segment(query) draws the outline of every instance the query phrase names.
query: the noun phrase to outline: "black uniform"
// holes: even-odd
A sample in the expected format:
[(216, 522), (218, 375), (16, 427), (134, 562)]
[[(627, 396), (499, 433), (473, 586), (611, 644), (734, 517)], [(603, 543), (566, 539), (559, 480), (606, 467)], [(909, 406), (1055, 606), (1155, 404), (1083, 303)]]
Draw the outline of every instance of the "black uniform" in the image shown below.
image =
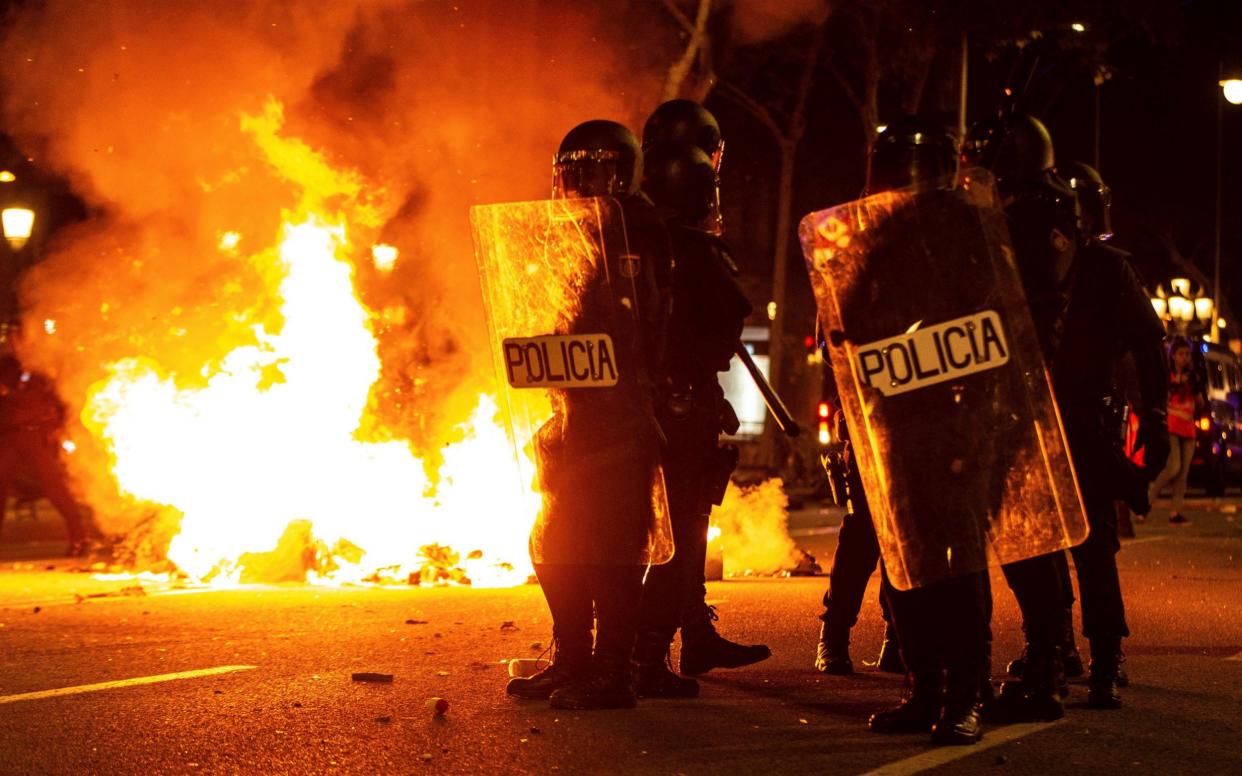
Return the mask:
[[(849, 675), (854, 669), (848, 650), (850, 631), (856, 625), (870, 577), (881, 563), (880, 549), (870, 511), (857, 467), (848, 463), (850, 452), (848, 430), (838, 401), (836, 410), (838, 439), (845, 443), (841, 461), (846, 511), (840, 526), (829, 576), (829, 586), (823, 596), (824, 611), (820, 616), (822, 626), (816, 657), (816, 670), (833, 675)], [(882, 584), (879, 601), (886, 628), (878, 664), (879, 670), (905, 674), (890, 616), (886, 583)]]
[(671, 673), (666, 662), (673, 633), (681, 627), (680, 672), (693, 675), (751, 664), (771, 655), (766, 646), (737, 645), (720, 636), (714, 628), (715, 610), (706, 604), (704, 569), (710, 508), (720, 503), (737, 460), (736, 446), (719, 444), (719, 434), (736, 432), (739, 421), (723, 394), (717, 374), (728, 369), (751, 307), (737, 283), (738, 272), (726, 243), (711, 229), (718, 188), (716, 165), (700, 145), (719, 150), (719, 130), (710, 114), (690, 101), (674, 100), (659, 107), (644, 130), (644, 191), (667, 216), (672, 246), (672, 303), (659, 371), (656, 412), (666, 440), (663, 461), (676, 549), (673, 561), (648, 574), (636, 660), (638, 667), (637, 693), (645, 697), (692, 697), (698, 693), (697, 682)]
[(1079, 582), (1084, 634), (1091, 642), (1093, 663), (1093, 702), (1097, 705), (1114, 705), (1119, 702), (1104, 684), (1115, 679), (1121, 639), (1129, 635), (1115, 557), (1119, 547), (1115, 502), (1146, 482), (1119, 451), (1107, 398), (1112, 394), (1112, 366), (1128, 352), (1133, 356), (1139, 377), (1139, 388), (1145, 410), (1156, 416), (1146, 423), (1158, 423), (1167, 399), (1167, 374), (1161, 352), (1164, 331), (1124, 253), (1094, 241), (1081, 248), (1072, 270), (1072, 283), (1061, 320), (1046, 320), (1041, 329), (1061, 335), (1046, 342), (1057, 397), (1090, 528), (1088, 540), (1071, 550)]
[[(996, 172), (1003, 192), (1012, 202), (1007, 206), (1016, 259), (1044, 355), (1052, 375), (1059, 408), (1091, 531), (1086, 543), (1073, 550), (1079, 570), (1085, 629), (1092, 642), (1091, 706), (1114, 707), (1121, 703), (1116, 688), (1121, 638), (1128, 634), (1114, 556), (1118, 548), (1114, 499), (1142, 499), (1147, 476), (1123, 456), (1107, 403), (1114, 392), (1111, 383), (1114, 366), (1127, 352), (1133, 356), (1145, 405), (1142, 427), (1152, 465), (1159, 466), (1167, 455), (1167, 430), (1164, 425), (1166, 374), (1161, 353), (1162, 328), (1124, 255), (1093, 239), (1081, 240), (1083, 228), (1076, 192), (1055, 174), (1051, 137), (1035, 118), (1017, 113), (992, 129), (999, 132)], [(1058, 704), (1048, 697), (1049, 674), (1059, 673), (1062, 645), (1072, 636), (1064, 556), (1058, 552), (1006, 568), (1006, 576), (1023, 612), (1028, 648), (1021, 693), (1052, 710)], [(1094, 237), (1107, 229), (1106, 208), (1085, 231)], [(1049, 618), (1058, 620), (1059, 640), (1048, 627)]]
[(720, 503), (736, 460), (736, 448), (719, 445), (719, 434), (736, 432), (739, 423), (718, 382), (718, 372), (726, 371), (751, 307), (737, 283), (737, 269), (722, 238), (688, 226), (673, 224), (670, 229), (674, 258), (672, 310), (665, 343), (663, 378), (656, 412), (667, 440), (663, 459), (676, 551), (673, 561), (650, 570), (644, 592), (642, 632), (656, 634), (668, 644), (689, 608), (700, 605), (706, 593), (704, 574), (708, 521), (712, 506)]

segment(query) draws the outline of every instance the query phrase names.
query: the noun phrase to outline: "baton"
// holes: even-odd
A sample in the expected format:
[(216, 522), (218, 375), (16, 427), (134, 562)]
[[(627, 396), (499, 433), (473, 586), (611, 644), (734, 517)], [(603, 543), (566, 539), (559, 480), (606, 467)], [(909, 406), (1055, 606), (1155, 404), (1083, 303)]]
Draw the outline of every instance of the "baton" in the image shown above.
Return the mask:
[(743, 343), (739, 341), (736, 346), (735, 353), (747, 370), (759, 391), (767, 408), (781, 431), (790, 437), (797, 437), (800, 433), (800, 428), (783, 402), (759, 370), (749, 352)]

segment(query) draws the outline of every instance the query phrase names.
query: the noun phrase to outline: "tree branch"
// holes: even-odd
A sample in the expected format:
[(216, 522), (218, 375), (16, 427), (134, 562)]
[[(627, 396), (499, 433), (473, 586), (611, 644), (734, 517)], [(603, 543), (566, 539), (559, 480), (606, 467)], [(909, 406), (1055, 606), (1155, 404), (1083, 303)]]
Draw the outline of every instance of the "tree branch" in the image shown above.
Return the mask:
[(662, 4), (667, 11), (682, 28), (687, 33), (693, 34), (695, 30), (695, 25), (680, 7), (677, 5), (676, 0), (661, 0)]
[(825, 63), (828, 70), (857, 111), (860, 117), (864, 115), (866, 110), (864, 103), (845, 75), (829, 57)]
[(711, 14), (711, 0), (699, 0), (698, 9), (693, 24), (672, 0), (663, 0), (665, 7), (689, 33), (686, 47), (681, 56), (668, 70), (663, 92), (662, 100), (666, 101), (677, 97), (681, 92), (685, 81), (701, 49), (707, 42), (706, 26)]
[(826, 34), (826, 17), (820, 19), (816, 26), (815, 32), (804, 60), (793, 110), (787, 133), (787, 138), (795, 147), (804, 134), (806, 105), (814, 84), (814, 78)]
[(732, 101), (752, 115), (769, 130), (778, 144), (783, 144), (785, 140), (785, 131), (776, 120), (771, 111), (730, 82), (721, 82), (716, 89), (724, 97)]

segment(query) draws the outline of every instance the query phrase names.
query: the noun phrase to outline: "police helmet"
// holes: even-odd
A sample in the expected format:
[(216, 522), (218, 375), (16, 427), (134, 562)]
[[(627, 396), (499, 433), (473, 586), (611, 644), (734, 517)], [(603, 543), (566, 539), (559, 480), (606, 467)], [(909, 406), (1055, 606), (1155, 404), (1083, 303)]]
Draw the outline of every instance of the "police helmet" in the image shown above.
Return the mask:
[(1096, 169), (1082, 162), (1072, 161), (1063, 165), (1059, 165), (1057, 171), (1059, 175), (1077, 195), (1080, 211), (1081, 229), (1086, 237), (1106, 241), (1114, 235), (1111, 225), (1111, 189), (1104, 181)]
[(687, 143), (696, 146), (708, 156), (718, 170), (723, 149), (723, 142), (720, 128), (715, 117), (700, 104), (689, 99), (675, 99), (661, 103), (644, 124), (642, 140), (644, 150), (655, 143), (671, 141)]
[(907, 116), (888, 126), (878, 137), (871, 151), (868, 172), (867, 195), (883, 191), (943, 182), (952, 179), (957, 170), (957, 144), (954, 135), (938, 123), (912, 116)]
[(965, 165), (983, 167), (992, 172), (1003, 195), (1010, 191), (1029, 185), (1041, 185), (1047, 183), (1055, 165), (1055, 155), (1051, 136), (1042, 122), (1028, 114), (1013, 114), (1002, 118), (990, 119), (973, 125), (968, 132), (962, 147), (962, 160)]
[(665, 141), (654, 143), (646, 149), (642, 189), (656, 205), (674, 212), (684, 223), (701, 225), (711, 216), (716, 202), (716, 175), (710, 158), (697, 146), (685, 142)]
[(642, 174), (642, 153), (637, 139), (629, 129), (616, 122), (605, 120), (591, 120), (574, 127), (563, 139), (554, 158), (553, 198), (607, 196), (629, 196), (638, 192)]

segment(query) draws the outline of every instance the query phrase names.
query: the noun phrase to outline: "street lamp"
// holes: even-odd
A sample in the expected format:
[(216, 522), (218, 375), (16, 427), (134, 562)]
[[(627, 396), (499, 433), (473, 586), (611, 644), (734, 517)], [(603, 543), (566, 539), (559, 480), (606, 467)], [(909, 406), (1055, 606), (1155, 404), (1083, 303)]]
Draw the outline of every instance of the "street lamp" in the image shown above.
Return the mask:
[(1222, 88), (1224, 97), (1230, 104), (1237, 105), (1242, 105), (1242, 79), (1223, 79), (1219, 83)]
[(26, 245), (32, 234), (35, 217), (34, 211), (25, 207), (8, 207), (0, 211), (0, 225), (2, 225), (4, 237), (14, 251), (19, 251)]
[(1180, 277), (1169, 281), (1168, 285), (1170, 290), (1166, 291), (1164, 284), (1157, 286), (1155, 293), (1150, 299), (1152, 306), (1158, 317), (1169, 323), (1171, 331), (1178, 330), (1185, 331), (1193, 323), (1197, 323), (1206, 331), (1210, 333), (1214, 327), (1224, 328), (1217, 319), (1215, 303), (1202, 286), (1195, 286), (1196, 290), (1192, 290), (1191, 279)]
[(1209, 327), (1215, 322), (1214, 313), (1214, 305), (1213, 300), (1209, 297), (1198, 297), (1193, 301), (1194, 313), (1194, 317)]
[(0, 203), (0, 227), (6, 240), (13, 251), (20, 251), (27, 243), (32, 235), (35, 217), (34, 211), (25, 204), (23, 194), (14, 185), (17, 181), (17, 176), (8, 169), (0, 170)]

